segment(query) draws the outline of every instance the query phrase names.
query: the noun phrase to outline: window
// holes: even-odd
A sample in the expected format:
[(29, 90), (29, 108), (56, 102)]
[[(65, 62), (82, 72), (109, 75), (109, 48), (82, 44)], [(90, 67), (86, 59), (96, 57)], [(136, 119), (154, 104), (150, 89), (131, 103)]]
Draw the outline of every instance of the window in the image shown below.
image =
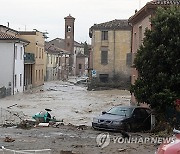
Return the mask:
[(23, 48), (21, 46), (20, 51), (20, 58), (22, 61), (23, 55)]
[(15, 46), (15, 58), (17, 61), (17, 46)]
[(22, 85), (22, 74), (20, 74), (20, 88)]
[(67, 26), (67, 32), (71, 32), (71, 26)]
[(39, 58), (41, 58), (41, 48), (39, 48)]
[(132, 53), (127, 53), (126, 61), (126, 65), (130, 67), (132, 64)]
[(139, 47), (141, 45), (143, 40), (142, 39), (142, 26), (139, 26)]
[(41, 78), (40, 73), (40, 69), (39, 72), (39, 81)]
[(37, 69), (36, 71), (36, 82), (37, 80)]
[(17, 84), (17, 75), (15, 75), (14, 78), (14, 85), (16, 88)]
[(58, 64), (59, 57), (56, 57), (56, 64)]
[(137, 35), (135, 31), (134, 36), (134, 48), (137, 49)]
[(42, 70), (42, 81), (43, 79), (43, 68)]
[(82, 69), (82, 64), (79, 64), (79, 69)]
[(108, 64), (108, 51), (101, 51), (101, 64)]
[(99, 77), (100, 81), (104, 83), (108, 82), (109, 76), (109, 74), (100, 74)]
[(108, 40), (108, 31), (102, 31), (101, 34), (101, 40)]
[(38, 47), (36, 47), (36, 58), (38, 58)]
[(43, 55), (44, 53), (42, 48), (42, 50), (42, 58), (43, 60)]

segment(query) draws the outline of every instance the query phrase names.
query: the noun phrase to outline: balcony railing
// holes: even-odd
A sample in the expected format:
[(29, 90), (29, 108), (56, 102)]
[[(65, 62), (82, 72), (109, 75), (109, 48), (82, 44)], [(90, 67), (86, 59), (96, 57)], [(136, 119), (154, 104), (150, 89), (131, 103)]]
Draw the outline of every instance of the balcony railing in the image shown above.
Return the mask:
[(35, 55), (32, 53), (25, 53), (24, 58), (24, 63), (27, 64), (35, 64)]

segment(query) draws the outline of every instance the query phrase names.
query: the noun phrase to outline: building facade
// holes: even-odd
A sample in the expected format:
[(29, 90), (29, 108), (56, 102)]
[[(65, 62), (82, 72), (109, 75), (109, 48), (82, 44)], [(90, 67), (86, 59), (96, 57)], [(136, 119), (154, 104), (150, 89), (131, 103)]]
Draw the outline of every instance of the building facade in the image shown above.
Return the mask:
[[(25, 83), (30, 84), (31, 84), (32, 81), (32, 87), (36, 87), (44, 84), (44, 76), (46, 69), (45, 71), (44, 61), (45, 49), (44, 51), (45, 38), (43, 33), (36, 30), (34, 31), (23, 31), (19, 32), (20, 34), (20, 38), (28, 40), (30, 42), (28, 46), (27, 45), (25, 49), (26, 53), (28, 53), (34, 55), (35, 59), (35, 63), (30, 67), (24, 67), (29, 70), (25, 70), (25, 72), (31, 72), (29, 77), (29, 75), (26, 76)], [(30, 83), (28, 82), (27, 81), (27, 80), (31, 80)]]
[[(140, 46), (143, 42), (144, 34), (146, 29), (152, 29), (151, 21), (150, 20), (155, 14), (156, 9), (159, 7), (169, 7), (173, 5), (180, 5), (180, 1), (178, 0), (155, 0), (148, 2), (145, 6), (138, 11), (131, 17), (129, 18), (129, 22), (132, 27), (132, 61), (134, 61), (135, 56)], [(138, 71), (135, 69), (137, 68), (132, 68), (131, 73), (131, 84), (134, 84), (136, 79), (138, 78)], [(132, 93), (131, 100), (132, 105), (134, 105), (136, 104), (136, 100), (133, 94)]]
[(9, 28), (4, 26), (0, 26), (0, 73), (1, 71), (0, 78), (0, 88), (3, 87), (5, 87), (6, 91), (6, 95), (13, 95), (19, 92), (23, 92), (24, 90), (24, 51), (25, 47), (29, 42), (25, 40), (23, 40), (15, 36), (18, 36), (18, 32)]
[[(73, 50), (73, 54), (72, 52), (65, 49), (65, 39), (60, 38), (56, 38), (48, 42), (47, 43), (47, 47), (46, 47), (47, 49), (50, 45), (52, 50), (52, 46), (53, 47), (57, 50), (53, 52), (55, 52), (58, 51), (64, 53), (65, 56), (66, 54), (66, 57), (70, 57), (68, 59), (69, 61), (68, 67), (67, 65), (69, 72), (68, 70), (70, 76), (71, 75), (75, 76), (80, 74), (76, 74), (77, 72), (79, 62), (80, 64), (79, 59), (81, 62), (84, 61), (83, 66), (88, 64), (87, 59), (89, 59), (84, 54), (84, 48), (83, 44), (77, 43), (79, 42), (74, 41)], [(71, 54), (73, 56), (72, 60), (73, 62), (71, 67), (70, 63), (70, 59)], [(84, 56), (80, 58), (78, 58), (78, 54), (84, 55)], [(86, 70), (83, 69), (82, 75), (85, 74)], [(81, 59), (84, 58), (84, 60)]]
[(115, 75), (119, 74), (121, 76), (126, 76), (126, 78), (130, 78), (130, 66), (127, 62), (127, 58), (130, 54), (131, 48), (131, 28), (128, 24), (128, 20), (114, 20), (112, 21), (99, 24), (96, 24), (90, 28), (89, 35), (90, 33), (90, 38), (92, 38), (91, 43), (92, 49), (91, 47), (92, 55), (92, 68), (96, 73), (96, 77), (102, 82), (106, 82)]
[(55, 44), (51, 44), (50, 42), (46, 42), (45, 44), (46, 58), (46, 81), (59, 80), (66, 80), (68, 78), (69, 72), (69, 58), (70, 52), (67, 51), (62, 49), (55, 46)]

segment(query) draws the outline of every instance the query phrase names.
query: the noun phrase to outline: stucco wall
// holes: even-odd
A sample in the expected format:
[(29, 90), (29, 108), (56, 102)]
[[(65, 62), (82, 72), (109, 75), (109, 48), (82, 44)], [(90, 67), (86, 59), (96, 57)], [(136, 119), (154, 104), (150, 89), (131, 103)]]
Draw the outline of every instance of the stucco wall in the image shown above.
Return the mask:
[[(93, 68), (95, 71), (96, 69), (97, 75), (102, 74), (109, 74), (110, 78), (111, 77), (115, 74), (122, 73), (128, 75), (126, 76), (130, 76), (130, 68), (126, 65), (126, 61), (127, 53), (130, 53), (131, 49), (131, 31), (121, 30), (112, 31), (114, 30), (108, 31), (108, 40), (104, 41), (101, 40), (101, 31), (96, 31), (98, 30), (94, 31), (93, 32), (92, 44), (93, 60)], [(107, 47), (108, 49), (108, 64), (106, 65), (102, 65), (101, 62), (101, 47)]]
[[(132, 61), (134, 61), (135, 56), (139, 47), (142, 43), (142, 39), (141, 41), (140, 38), (144, 39), (144, 35), (146, 28), (151, 29), (151, 23), (150, 21), (151, 15), (149, 15), (135, 23), (133, 23), (133, 29), (132, 44)], [(133, 85), (135, 81), (138, 77), (138, 71), (134, 68), (132, 68), (131, 73), (131, 82)], [(133, 105), (136, 104), (136, 100), (134, 96), (134, 94), (132, 94), (131, 98), (131, 102)], [(139, 33), (139, 29), (140, 27), (142, 28), (142, 32), (141, 34)], [(139, 35), (141, 35), (142, 33), (142, 36)]]
[(12, 85), (10, 86), (13, 91), (13, 74), (14, 62), (13, 58), (14, 60), (14, 43), (0, 43), (0, 87), (6, 86), (4, 87), (9, 88), (9, 83)]
[(35, 35), (29, 34), (30, 35), (26, 34), (20, 35), (20, 37), (29, 41), (30, 41), (29, 45), (27, 47), (26, 45), (25, 51), (30, 53), (34, 53), (35, 55), (35, 63), (32, 68), (32, 83), (33, 87), (36, 87), (41, 85), (44, 84), (44, 72), (46, 71), (44, 66), (45, 64), (45, 59), (44, 61), (45, 56), (44, 43), (44, 38), (42, 33), (37, 31)]
[[(16, 43), (15, 46), (17, 46), (17, 59), (15, 59), (15, 68), (14, 75), (16, 75), (17, 79), (16, 83), (16, 87), (14, 87), (14, 93), (21, 92), (23, 92), (24, 88), (24, 48), (22, 44), (18, 43)], [(22, 49), (22, 54), (21, 52)], [(21, 81), (21, 85), (20, 83)]]
[[(147, 16), (138, 22), (134, 24), (133, 25), (133, 30), (132, 45), (132, 61), (134, 61), (135, 55), (136, 54), (138, 49), (140, 48), (138, 47), (142, 44), (142, 40), (138, 39), (141, 38), (143, 39), (144, 37), (144, 35), (146, 28), (149, 29), (151, 28), (151, 24), (150, 20), (151, 16), (150, 14), (149, 16)], [(137, 78), (138, 77), (138, 73), (136, 69), (133, 68), (132, 70), (132, 74), (131, 83), (133, 84)], [(140, 36), (141, 34), (139, 32), (139, 27), (142, 27), (142, 36)]]

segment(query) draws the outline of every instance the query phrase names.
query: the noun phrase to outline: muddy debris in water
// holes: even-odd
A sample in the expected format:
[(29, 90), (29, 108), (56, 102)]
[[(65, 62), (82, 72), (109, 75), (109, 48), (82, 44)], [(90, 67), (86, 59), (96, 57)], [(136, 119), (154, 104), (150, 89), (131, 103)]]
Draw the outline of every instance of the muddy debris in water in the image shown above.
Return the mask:
[(76, 127), (78, 131), (79, 130), (85, 130), (89, 127), (85, 125), (80, 125)]
[(1, 126), (6, 128), (11, 127), (15, 127), (16, 125), (14, 123), (10, 122), (7, 122), (1, 125)]
[(82, 125), (76, 126), (70, 123), (67, 125), (73, 128), (76, 128), (78, 130), (84, 130), (88, 129), (88, 126), (84, 125)]
[(12, 138), (7, 136), (6, 138), (5, 136), (4, 142), (14, 142), (16, 140)]
[(17, 128), (26, 129), (30, 129), (34, 127), (36, 127), (34, 126), (38, 123), (36, 121), (26, 120), (22, 120), (17, 126)]
[(83, 145), (72, 145), (73, 148), (83, 148)]
[(53, 124), (52, 127), (57, 128), (61, 127), (59, 126), (64, 126), (64, 123), (62, 122), (57, 122)]
[(66, 151), (62, 150), (61, 149), (60, 154), (79, 154), (72, 151)]
[(128, 149), (118, 149), (118, 152), (124, 152)]

